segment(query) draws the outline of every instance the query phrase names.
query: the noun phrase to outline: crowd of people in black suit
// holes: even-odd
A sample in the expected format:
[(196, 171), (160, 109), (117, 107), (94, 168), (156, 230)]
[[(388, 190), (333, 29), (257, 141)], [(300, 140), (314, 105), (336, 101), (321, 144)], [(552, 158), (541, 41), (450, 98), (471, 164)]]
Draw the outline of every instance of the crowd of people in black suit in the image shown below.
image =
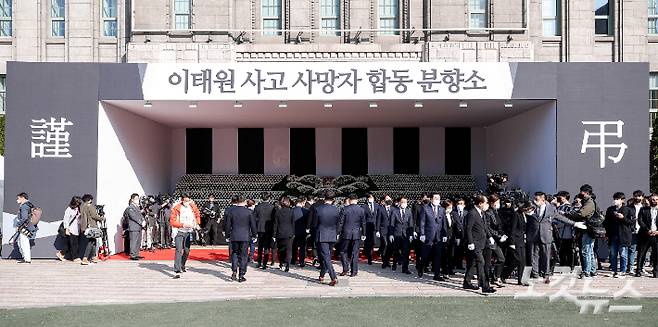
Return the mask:
[[(305, 268), (308, 253), (312, 253), (312, 265), (320, 269), (319, 281), (323, 282), (328, 273), (331, 286), (338, 284), (338, 276), (357, 276), (360, 257), (371, 266), (376, 255), (380, 258), (382, 269), (400, 270), (402, 274), (412, 274), (409, 261), (415, 258), (415, 272), (420, 279), (430, 272), (435, 281), (444, 281), (461, 269), (464, 273), (463, 288), (491, 293), (508, 283), (528, 285), (523, 271), (529, 271), (528, 278), (542, 278), (548, 284), (555, 266), (582, 267), (581, 279), (595, 277), (604, 259), (595, 254), (600, 242), (605, 242), (609, 250), (610, 269), (615, 277), (644, 275), (647, 251), (651, 250), (651, 265), (656, 267), (657, 242), (656, 217), (658, 210), (658, 195), (653, 194), (646, 199), (641, 191), (636, 191), (627, 203), (623, 193), (613, 194), (613, 205), (604, 210), (599, 208), (591, 186), (583, 184), (573, 201), (566, 190), (551, 196), (537, 191), (530, 200), (516, 201), (496, 193), (468, 198), (443, 199), (440, 194), (425, 194), (415, 202), (403, 197), (394, 200), (388, 196), (378, 199), (368, 193), (365, 203), (359, 204), (359, 197), (353, 194), (340, 203), (335, 203), (335, 194), (329, 191), (319, 198), (297, 197), (293, 199), (286, 196), (273, 203), (265, 192), (261, 203), (249, 206), (246, 199), (236, 195), (225, 212), (221, 227), (229, 244), (234, 279), (244, 282), (247, 265), (252, 256), (249, 252), (250, 244), (257, 244), (255, 267), (267, 270), (269, 260), (278, 257), (279, 269), (287, 272), (295, 264)], [(337, 275), (331, 262), (334, 251), (338, 253), (342, 271)], [(637, 268), (632, 271), (633, 262)], [(473, 283), (477, 274), (477, 284)]]

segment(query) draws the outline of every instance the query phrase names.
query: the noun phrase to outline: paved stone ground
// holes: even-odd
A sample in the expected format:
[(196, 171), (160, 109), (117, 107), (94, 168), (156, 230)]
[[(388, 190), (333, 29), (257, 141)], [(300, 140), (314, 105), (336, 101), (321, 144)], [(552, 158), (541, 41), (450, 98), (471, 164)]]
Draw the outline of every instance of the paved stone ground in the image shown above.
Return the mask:
[[(325, 297), (394, 296), (484, 296), (480, 292), (461, 289), (463, 274), (452, 276), (448, 282), (434, 282), (429, 275), (419, 279), (414, 275), (404, 275), (399, 271), (383, 270), (376, 264), (369, 266), (363, 264), (357, 277), (339, 277), (339, 283), (335, 288), (317, 282), (318, 269), (308, 266), (304, 268), (294, 267), (288, 274), (273, 268), (263, 271), (250, 266), (244, 284), (230, 281), (231, 270), (229, 263), (191, 261), (181, 279), (173, 280), (172, 261), (110, 261), (88, 266), (52, 260), (36, 260), (31, 264), (20, 264), (12, 260), (0, 260), (1, 291), (0, 308), (43, 307), (74, 305), (127, 303), (160, 303), (182, 301), (197, 301), (274, 298)], [(658, 279), (629, 277), (617, 279), (610, 277), (609, 272), (601, 272), (599, 277), (589, 280), (574, 280), (575, 284), (570, 289), (576, 296), (587, 295), (582, 291), (588, 282), (591, 289), (599, 290), (601, 296), (611, 296), (630, 284), (640, 295), (648, 297), (658, 297)], [(539, 292), (547, 291), (554, 293), (561, 287), (555, 283), (559, 278), (555, 275), (550, 285), (543, 284), (541, 280), (534, 280), (533, 289)], [(493, 296), (513, 296), (517, 293), (528, 291), (527, 287), (508, 284)], [(334, 263), (335, 270), (340, 271), (339, 264)]]

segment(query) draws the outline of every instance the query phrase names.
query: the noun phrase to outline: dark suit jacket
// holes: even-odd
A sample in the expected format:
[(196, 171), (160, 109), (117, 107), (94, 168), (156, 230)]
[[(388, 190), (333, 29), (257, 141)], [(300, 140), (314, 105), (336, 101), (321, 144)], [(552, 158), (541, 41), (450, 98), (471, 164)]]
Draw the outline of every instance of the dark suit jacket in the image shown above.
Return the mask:
[(638, 222), (640, 226), (639, 233), (638, 231), (638, 236), (644, 238), (649, 237), (648, 232), (650, 230), (651, 226), (651, 207), (643, 207), (640, 211), (638, 218)]
[(504, 231), (502, 229), (502, 225), (500, 221), (499, 215), (496, 209), (491, 208), (485, 212), (486, 221), (491, 235), (497, 242), (504, 235)]
[(327, 242), (334, 243), (337, 239), (337, 233), (340, 221), (340, 210), (333, 205), (325, 204), (321, 204), (316, 207), (314, 211), (315, 222), (314, 226), (316, 233), (316, 242)]
[(277, 238), (289, 238), (295, 236), (295, 224), (294, 220), (293, 209), (288, 207), (281, 207), (275, 209), (274, 214), (274, 219), (273, 236)]
[(376, 227), (380, 219), (381, 211), (384, 208), (377, 203), (373, 203), (374, 209), (373, 213), (370, 211), (368, 203), (362, 205), (362, 207), (366, 216), (366, 223), (375, 225)]
[(445, 209), (438, 205), (436, 218), (434, 215), (432, 204), (429, 204), (420, 209), (419, 227), (421, 236), (425, 235), (425, 243), (430, 244), (441, 242), (443, 237), (447, 237), (447, 222), (445, 218)]
[(463, 228), (464, 230), (463, 221), (464, 217), (461, 217), (457, 211), (453, 210), (450, 214), (451, 220), (452, 220), (452, 224), (450, 228), (450, 234), (449, 238), (454, 239), (462, 239), (463, 237)]
[(391, 218), (391, 228), (389, 228), (389, 236), (392, 235), (396, 237), (408, 237), (413, 235), (414, 229), (414, 222), (412, 210), (409, 206), (404, 211), (404, 216), (402, 213), (400, 208), (396, 208), (392, 211)]
[(304, 237), (306, 234), (305, 229), (307, 228), (309, 211), (307, 208), (295, 206), (293, 209), (293, 213), (295, 228), (295, 236), (300, 237)]
[(315, 233), (315, 227), (317, 223), (317, 218), (315, 214), (316, 212), (317, 207), (324, 204), (323, 202), (315, 202), (314, 204), (310, 206), (308, 220), (307, 229), (309, 229), (311, 233)]
[(255, 218), (257, 222), (257, 233), (273, 234), (274, 205), (270, 203), (266, 202), (262, 202), (255, 206), (254, 211)]
[(465, 226), (464, 233), (465, 231), (466, 244), (474, 244), (477, 251), (478, 250), (483, 250), (487, 245), (488, 239), (490, 236), (489, 231), (482, 216), (479, 213), (476, 208), (472, 208), (468, 213), (465, 219)]
[[(620, 246), (630, 246), (632, 239), (632, 229), (635, 225), (634, 218), (631, 214), (631, 209), (625, 206), (618, 208), (614, 205), (607, 208), (605, 216), (604, 225), (606, 231), (606, 235), (610, 241), (618, 241)], [(615, 216), (616, 212), (622, 213), (625, 217), (621, 220)]]
[(339, 228), (341, 237), (342, 239), (351, 240), (358, 240), (362, 235), (365, 236), (366, 220), (365, 210), (361, 207), (357, 205), (351, 205), (344, 207), (341, 215)]
[(128, 224), (128, 231), (133, 232), (138, 232), (142, 230), (142, 222), (144, 221), (144, 217), (138, 207), (131, 203), (125, 210), (123, 217), (127, 220)]
[(391, 218), (392, 212), (397, 208), (393, 206), (389, 206), (388, 212), (385, 206), (380, 206), (380, 212), (378, 221), (376, 225), (378, 229), (376, 230), (380, 232), (380, 237), (384, 237), (388, 234), (389, 230), (389, 228), (392, 222)]
[(509, 236), (511, 244), (513, 244), (517, 247), (524, 246), (525, 242), (524, 236), (526, 232), (526, 222), (523, 213), (516, 212), (511, 218), (509, 230)]
[(252, 211), (245, 207), (237, 206), (229, 211), (228, 215), (226, 218), (226, 238), (229, 238), (231, 242), (246, 242), (256, 237), (256, 227), (255, 218)]

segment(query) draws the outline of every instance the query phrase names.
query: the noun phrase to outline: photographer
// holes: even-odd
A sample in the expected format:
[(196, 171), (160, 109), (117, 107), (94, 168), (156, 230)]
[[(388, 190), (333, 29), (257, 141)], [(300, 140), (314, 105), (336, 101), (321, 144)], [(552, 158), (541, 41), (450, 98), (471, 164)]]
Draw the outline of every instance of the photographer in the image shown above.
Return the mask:
[(98, 263), (96, 250), (97, 246), (97, 238), (101, 236), (102, 233), (97, 223), (106, 219), (99, 215), (94, 205), (92, 204), (93, 196), (89, 194), (85, 194), (82, 198), (83, 204), (80, 210), (80, 230), (84, 231), (85, 238), (86, 242), (85, 247), (85, 251), (82, 258), (81, 265), (87, 265), (91, 262)]
[(143, 257), (139, 256), (139, 252), (141, 243), (141, 232), (143, 227), (145, 227), (146, 223), (139, 206), (140, 202), (140, 198), (137, 193), (133, 193), (130, 198), (128, 207), (124, 210), (123, 219), (127, 222), (130, 245), (130, 260), (136, 260), (143, 259)]
[(204, 221), (201, 226), (205, 226), (206, 233), (205, 234), (206, 236), (204, 240), (205, 244), (210, 245), (219, 245), (220, 239), (218, 217), (219, 219), (219, 206), (216, 204), (214, 195), (210, 194), (208, 198), (208, 203), (204, 206), (202, 210), (203, 215), (202, 217)]
[(159, 226), (158, 230), (159, 234), (159, 240), (160, 248), (168, 249), (171, 248), (172, 241), (171, 236), (171, 228), (169, 220), (171, 212), (171, 199), (167, 196), (165, 196), (160, 199), (160, 209), (158, 213), (158, 222)]
[(17, 237), (19, 250), (23, 258), (22, 263), (31, 263), (31, 247), (30, 242), (37, 230), (37, 227), (32, 224), (31, 218), (31, 204), (29, 200), (29, 196), (25, 193), (19, 193), (17, 196), (17, 202), (19, 205), (19, 209), (15, 225), (17, 228)]

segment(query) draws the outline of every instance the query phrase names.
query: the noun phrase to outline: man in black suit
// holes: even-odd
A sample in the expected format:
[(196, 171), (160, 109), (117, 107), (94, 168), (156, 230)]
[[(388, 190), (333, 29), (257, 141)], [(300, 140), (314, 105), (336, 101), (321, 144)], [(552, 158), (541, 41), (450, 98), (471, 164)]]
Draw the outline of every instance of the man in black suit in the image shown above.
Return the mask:
[(365, 214), (365, 210), (361, 207), (357, 205), (358, 197), (355, 193), (349, 196), (349, 205), (343, 208), (340, 219), (339, 229), (341, 238), (340, 251), (340, 257), (343, 270), (340, 275), (345, 276), (349, 272), (351, 277), (358, 275), (358, 265), (360, 241), (365, 240), (366, 221)]
[(461, 239), (461, 231), (462, 227), (458, 226), (459, 222), (457, 213), (454, 209), (453, 202), (449, 199), (447, 199), (442, 202), (441, 206), (445, 209), (446, 215), (447, 233), (448, 241), (443, 247), (442, 260), (442, 265), (441, 270), (444, 275), (453, 275), (456, 260), (455, 257), (457, 245), (456, 241)]
[(307, 197), (301, 196), (297, 198), (295, 206), (293, 209), (294, 222), (295, 226), (295, 235), (293, 241), (293, 254), (291, 264), (297, 263), (297, 259), (300, 267), (305, 267), (305, 263), (307, 243), (307, 235), (306, 230), (308, 223), (309, 210), (305, 206)]
[[(658, 194), (650, 194), (649, 201), (650, 206), (641, 208), (639, 215), (638, 222), (640, 226), (638, 234), (638, 256), (635, 276), (640, 277), (645, 264), (647, 249), (651, 249), (652, 253), (658, 253)], [(652, 255), (653, 277), (658, 279), (658, 255)]]
[(207, 245), (219, 245), (220, 240), (219, 229), (219, 224), (218, 220), (220, 216), (219, 211), (220, 213), (219, 207), (215, 201), (215, 198), (213, 194), (210, 194), (208, 198), (208, 203), (204, 207), (202, 211), (205, 222), (204, 226), (206, 231), (205, 234), (205, 240), (204, 240)]
[(509, 223), (509, 230), (506, 232), (509, 233), (508, 252), (506, 264), (502, 273), (502, 281), (505, 282), (505, 280), (511, 276), (511, 274), (516, 267), (517, 271), (517, 281), (518, 285), (528, 286), (528, 284), (522, 281), (523, 274), (526, 263), (526, 222), (534, 213), (534, 206), (528, 201), (526, 201), (518, 208), (516, 213), (511, 216), (511, 220)]
[(392, 270), (396, 270), (398, 262), (402, 260), (402, 272), (406, 274), (411, 274), (409, 267), (410, 243), (414, 237), (414, 220), (411, 208), (408, 207), (408, 201), (406, 197), (402, 196), (399, 200), (399, 208), (395, 208), (391, 214), (391, 225), (388, 234), (389, 242), (392, 246), (393, 259)]
[(479, 287), (472, 285), (471, 281), (476, 270), (477, 271), (478, 281), (483, 293), (494, 293), (496, 290), (490, 287), (486, 273), (485, 274), (483, 251), (488, 244), (494, 244), (495, 242), (491, 236), (487, 227), (484, 215), (489, 208), (488, 199), (483, 195), (477, 195), (474, 200), (474, 208), (469, 211), (465, 219), (465, 237), (469, 254), (471, 256), (464, 279), (463, 286), (466, 289), (478, 289)]
[(441, 263), (441, 253), (447, 240), (447, 222), (445, 216), (445, 211), (441, 204), (441, 199), (439, 193), (433, 193), (431, 202), (420, 211), (419, 225), (420, 235), (420, 239), (424, 244), (422, 254), (421, 266), (417, 268), (419, 277), (422, 277), (424, 269), (427, 265), (429, 259), (432, 258), (432, 270), (434, 273), (434, 280), (439, 281), (445, 281), (440, 273)]
[(366, 215), (366, 230), (365, 234), (366, 238), (364, 242), (363, 251), (368, 261), (368, 265), (372, 265), (372, 255), (374, 244), (374, 239), (376, 236), (377, 231), (376, 224), (380, 221), (382, 213), (383, 208), (377, 203), (376, 204), (374, 196), (371, 192), (366, 195), (366, 203), (362, 207)]
[[(232, 274), (231, 279), (241, 282), (247, 281), (244, 276), (247, 269), (247, 261), (249, 242), (256, 239), (257, 233), (255, 218), (252, 211), (246, 207), (246, 200), (240, 196), (237, 205), (234, 209), (230, 210), (226, 218), (226, 240), (231, 243), (232, 253)], [(239, 279), (235, 277), (239, 271)]]
[[(606, 236), (608, 239), (610, 254), (610, 269), (613, 273), (614, 278), (618, 278), (618, 270), (623, 274), (626, 272), (628, 264), (628, 256), (627, 258), (628, 248), (631, 244), (632, 232), (632, 227), (634, 227), (635, 223), (631, 214), (631, 209), (625, 205), (625, 194), (621, 192), (616, 192), (613, 196), (613, 205), (606, 209), (605, 219), (603, 224), (606, 230)], [(617, 265), (619, 257), (621, 257), (620, 267)]]
[(317, 245), (320, 262), (320, 274), (319, 281), (323, 282), (325, 273), (328, 271), (331, 279), (330, 286), (335, 286), (338, 282), (336, 274), (331, 261), (332, 255), (331, 251), (339, 237), (338, 230), (340, 222), (340, 210), (333, 205), (335, 195), (333, 191), (326, 191), (323, 203), (317, 206), (314, 210), (313, 221), (313, 225), (316, 235), (315, 240)]
[(306, 204), (309, 206), (309, 211), (308, 222), (306, 232), (309, 240), (308, 244), (310, 245), (313, 257), (312, 265), (314, 266), (318, 265), (317, 268), (320, 269), (319, 250), (317, 247), (315, 225), (317, 221), (315, 214), (315, 209), (320, 205), (324, 204), (324, 198), (314, 198), (309, 201), (310, 205)]
[(380, 240), (378, 251), (380, 256), (382, 260), (382, 269), (390, 267), (390, 260), (392, 253), (392, 249), (389, 245), (388, 237), (387, 236), (389, 227), (391, 224), (391, 215), (395, 208), (392, 200), (387, 194), (384, 199), (380, 216), (377, 224), (378, 228), (376, 235)]
[(639, 218), (639, 213), (642, 207), (647, 206), (647, 201), (644, 197), (644, 192), (640, 190), (633, 191), (633, 198), (629, 202), (628, 206), (633, 219), (632, 234), (631, 244), (628, 249), (628, 260), (627, 273), (631, 273), (633, 264), (635, 264), (637, 255), (638, 235), (639, 229), (640, 227), (638, 222)]
[(505, 257), (502, 249), (506, 244), (508, 237), (504, 232), (498, 211), (500, 208), (500, 197), (496, 194), (492, 194), (488, 196), (489, 209), (485, 213), (486, 222), (491, 235), (495, 241), (493, 245), (489, 244), (483, 252), (485, 263), (485, 271), (487, 272), (491, 271), (490, 267), (492, 258), (495, 258), (494, 265), (494, 272), (492, 280), (492, 284), (502, 288), (503, 286), (501, 279), (501, 275), (505, 261)]
[(274, 222), (273, 218), (274, 214), (274, 205), (270, 203), (271, 195), (269, 192), (262, 192), (261, 197), (262, 201), (254, 209), (254, 213), (257, 224), (258, 237), (257, 268), (267, 269), (267, 266), (270, 252), (272, 252), (273, 234), (273, 226)]

